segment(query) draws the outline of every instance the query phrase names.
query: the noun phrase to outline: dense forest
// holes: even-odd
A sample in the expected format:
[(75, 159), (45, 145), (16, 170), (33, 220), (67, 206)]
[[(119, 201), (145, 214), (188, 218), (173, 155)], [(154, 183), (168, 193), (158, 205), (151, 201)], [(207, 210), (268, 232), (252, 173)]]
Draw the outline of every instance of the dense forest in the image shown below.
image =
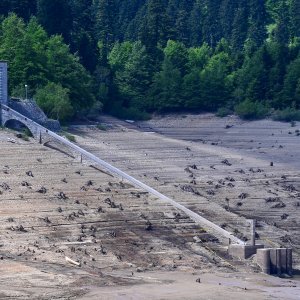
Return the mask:
[(137, 119), (146, 118), (153, 112), (190, 111), (213, 111), (223, 115), (234, 111), (244, 118), (257, 118), (271, 114), (283, 119), (300, 118), (300, 0), (107, 0), (0, 0), (1, 25), (0, 32), (0, 59), (9, 61), (10, 76), (9, 85), (11, 96), (24, 97), (24, 84), (28, 84), (30, 93), (49, 116), (62, 120), (77, 116), (95, 117), (102, 109), (120, 117)]

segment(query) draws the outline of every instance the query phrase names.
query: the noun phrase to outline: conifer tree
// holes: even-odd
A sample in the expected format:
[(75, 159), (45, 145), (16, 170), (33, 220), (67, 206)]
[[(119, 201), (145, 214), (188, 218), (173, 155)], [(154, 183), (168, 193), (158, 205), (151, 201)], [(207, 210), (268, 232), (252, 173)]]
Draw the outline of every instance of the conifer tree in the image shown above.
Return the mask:
[(289, 7), (290, 13), (290, 27), (291, 37), (294, 38), (300, 38), (300, 1), (298, 0), (290, 0), (290, 9)]
[(287, 69), (287, 71), (286, 75), (284, 79), (284, 85), (282, 91), (278, 96), (277, 101), (278, 108), (285, 108), (289, 106), (293, 106), (297, 108), (298, 109), (300, 109), (299, 89), (300, 87), (300, 53), (297, 58), (293, 61), (290, 64)]
[(202, 8), (202, 16), (203, 20), (202, 33), (205, 43), (206, 42), (212, 47), (214, 47), (218, 42), (221, 39), (222, 31), (219, 21), (219, 17), (220, 1), (218, 0), (201, 0)]
[(94, 32), (95, 24), (94, 19), (94, 13), (92, 9), (93, 0), (72, 0), (72, 22), (73, 20), (71, 35), (71, 41), (70, 46), (73, 53), (77, 52), (81, 62), (89, 71), (94, 72), (97, 62), (97, 43)]
[(163, 62), (161, 71), (155, 74), (151, 88), (150, 88), (148, 96), (149, 100), (148, 99), (150, 109), (154, 110), (163, 111), (169, 111), (179, 109), (183, 105), (181, 97), (181, 87), (182, 79), (181, 75), (180, 70), (176, 68), (168, 57), (165, 57)]
[(47, 33), (51, 35), (56, 34), (61, 34), (66, 42), (69, 43), (70, 41), (70, 34), (72, 27), (71, 0), (67, 0), (63, 1), (59, 0), (37, 0), (37, 15), (39, 21), (47, 32)]
[(20, 18), (21, 17), (27, 21), (33, 16), (36, 14), (37, 4), (37, 0), (9, 0), (10, 10), (17, 14)]
[(201, 44), (203, 40), (202, 31), (202, 18), (201, 5), (199, 1), (197, 1), (199, 0), (195, 1), (192, 9), (190, 15), (189, 19), (190, 37), (190, 45), (194, 45), (193, 46)]
[(248, 27), (248, 20), (249, 12), (248, 1), (246, 0), (240, 0), (239, 3), (238, 8), (237, 8), (233, 22), (233, 26), (231, 36), (231, 45), (235, 52), (238, 52), (242, 50), (244, 46), (245, 41), (247, 37)]
[(115, 32), (114, 28), (115, 12), (115, 1), (113, 0), (96, 0), (94, 5), (94, 9), (96, 13), (96, 26), (95, 31), (97, 39), (101, 41), (104, 45), (104, 46), (109, 48), (112, 46), (114, 39)]
[(123, 105), (126, 107), (132, 106), (141, 109), (146, 105), (145, 101), (146, 97), (146, 93), (150, 85), (151, 81), (151, 75), (149, 72), (149, 58), (146, 51), (145, 47), (140, 41), (133, 43), (131, 52), (124, 66), (124, 68), (116, 72), (116, 83), (123, 101)]
[(150, 50), (157, 46), (160, 43), (164, 43), (166, 36), (166, 14), (164, 5), (163, 0), (148, 0), (146, 16), (144, 25), (145, 27), (141, 34), (142, 41), (146, 48)]
[(266, 26), (267, 16), (265, 4), (265, 0), (250, 0), (249, 3), (249, 21), (248, 38), (252, 42), (253, 42), (254, 49), (258, 49), (264, 42), (266, 37)]
[(235, 95), (238, 101), (242, 101), (246, 99), (254, 102), (259, 101), (261, 102), (266, 100), (268, 76), (267, 68), (265, 64), (269, 59), (269, 54), (266, 47), (263, 46), (255, 52), (251, 57), (246, 57), (245, 61), (241, 69), (237, 71), (236, 75), (237, 87), (235, 91)]
[(236, 10), (237, 10), (238, 5), (238, 1), (226, 0), (224, 0), (221, 2), (219, 14), (220, 16), (220, 24), (222, 31), (222, 37), (228, 40), (230, 39)]

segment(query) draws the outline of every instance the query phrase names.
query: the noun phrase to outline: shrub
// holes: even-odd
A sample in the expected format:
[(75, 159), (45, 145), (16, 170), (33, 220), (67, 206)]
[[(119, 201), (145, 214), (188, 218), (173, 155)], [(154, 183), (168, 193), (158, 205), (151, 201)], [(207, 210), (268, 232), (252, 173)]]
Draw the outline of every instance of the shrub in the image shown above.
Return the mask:
[(107, 131), (107, 127), (106, 126), (102, 124), (98, 124), (96, 127), (100, 130), (103, 131)]
[(222, 118), (227, 116), (231, 114), (232, 114), (232, 110), (229, 110), (231, 109), (224, 107), (220, 107), (222, 108), (219, 108), (216, 114), (217, 117), (221, 117)]
[(43, 109), (47, 116), (61, 121), (70, 118), (74, 114), (73, 108), (70, 101), (69, 94), (69, 90), (63, 87), (59, 84), (54, 84), (56, 83), (49, 82), (47, 85), (41, 88), (37, 89), (35, 96), (38, 105)]
[(276, 110), (272, 117), (273, 120), (278, 121), (287, 122), (300, 121), (300, 110), (295, 109), (295, 108), (290, 107), (283, 110)]
[(139, 120), (148, 120), (150, 119), (150, 115), (147, 112), (141, 111), (138, 109), (134, 107), (127, 108), (123, 107), (120, 105), (115, 105), (115, 106), (111, 108), (110, 112), (112, 115), (121, 119), (128, 119), (136, 121)]
[(259, 102), (253, 102), (249, 100), (246, 100), (242, 102), (235, 106), (235, 113), (240, 117), (243, 119), (252, 120), (257, 119), (261, 119), (267, 116), (269, 111), (269, 108), (263, 104)]

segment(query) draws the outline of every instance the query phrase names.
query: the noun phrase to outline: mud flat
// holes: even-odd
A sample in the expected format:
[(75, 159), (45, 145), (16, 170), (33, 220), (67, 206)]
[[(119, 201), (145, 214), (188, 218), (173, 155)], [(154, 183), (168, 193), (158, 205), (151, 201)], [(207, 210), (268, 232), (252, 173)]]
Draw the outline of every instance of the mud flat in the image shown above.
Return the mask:
[(291, 126), (291, 123), (275, 122), (271, 120), (248, 121), (244, 121), (234, 115), (223, 118), (218, 118), (211, 114), (191, 115), (182, 115), (174, 115), (158, 116), (149, 121), (139, 123), (139, 127), (144, 130), (154, 131), (173, 138), (183, 140), (209, 144), (215, 144), (230, 149), (240, 150), (244, 153), (267, 160), (284, 163), (299, 170), (300, 166), (300, 162), (298, 158), (300, 154), (300, 127), (299, 122)]
[[(125, 287), (133, 285), (169, 284), (170, 280), (153, 279), (146, 275), (150, 271), (155, 278), (156, 271), (171, 275), (175, 271), (183, 274), (190, 274), (192, 282), (197, 282), (196, 272), (219, 272), (229, 274), (238, 270), (209, 250), (209, 242), (205, 248), (198, 239), (215, 240), (212, 236), (182, 213), (172, 207), (108, 173), (74, 157), (61, 146), (51, 142), (47, 147), (37, 144), (35, 140), (24, 141), (8, 131), (0, 131), (0, 255), (0, 299), (106, 299), (101, 291), (104, 286), (107, 295), (110, 291), (113, 296), (116, 287)], [(246, 267), (240, 270), (253, 272), (253, 266)]]
[[(298, 299), (300, 284), (296, 279), (283, 279), (261, 275), (253, 260), (243, 263), (225, 255), (224, 244), (205, 229), (196, 224), (180, 211), (124, 181), (90, 164), (57, 144), (50, 142), (47, 147), (37, 144), (34, 140), (24, 141), (8, 131), (0, 131), (0, 299), (213, 299), (224, 299), (224, 295), (236, 299)], [(105, 119), (113, 125), (106, 132), (92, 127), (77, 127), (73, 130), (77, 143), (100, 157), (213, 221), (242, 238), (247, 239), (249, 231), (247, 218), (257, 216), (262, 206), (271, 216), (259, 218), (258, 238), (265, 243), (277, 245), (293, 245), (295, 252), (294, 261), (297, 269), (299, 260), (297, 235), (299, 216), (295, 203), (298, 199), (298, 171), (278, 163), (271, 167), (268, 161), (249, 156), (217, 146), (171, 138), (120, 122), (113, 119)], [(266, 201), (266, 197), (277, 198)], [(278, 207), (269, 207), (279, 203)]]
[[(107, 117), (103, 117), (103, 122), (111, 125), (111, 130), (103, 131), (93, 128), (78, 128), (74, 129), (79, 144), (128, 173), (182, 204), (242, 238), (249, 239), (249, 224), (247, 220), (255, 218), (257, 222), (257, 236), (258, 242), (274, 247), (286, 246), (294, 249), (294, 266), (299, 269), (300, 241), (299, 237), (300, 205), (300, 173), (295, 158), (300, 150), (298, 132), (299, 124), (292, 128), (290, 124), (269, 121), (243, 122), (235, 118), (220, 119), (210, 115), (198, 116), (191, 116), (159, 118), (146, 122), (139, 123), (135, 126)], [(215, 142), (216, 136), (223, 137), (226, 130), (240, 131), (238, 126), (242, 127), (240, 135), (231, 134), (230, 140), (241, 141), (239, 147), (231, 145), (229, 141), (223, 144)], [(259, 131), (258, 127), (266, 123), (264, 131)], [(273, 138), (275, 143), (268, 142), (266, 136)], [(252, 143), (257, 143), (257, 149), (253, 149)], [(251, 135), (257, 135), (257, 140), (253, 139)], [(205, 125), (208, 117), (210, 125)], [(184, 127), (184, 134), (179, 130)], [(277, 143), (278, 149), (273, 148)]]

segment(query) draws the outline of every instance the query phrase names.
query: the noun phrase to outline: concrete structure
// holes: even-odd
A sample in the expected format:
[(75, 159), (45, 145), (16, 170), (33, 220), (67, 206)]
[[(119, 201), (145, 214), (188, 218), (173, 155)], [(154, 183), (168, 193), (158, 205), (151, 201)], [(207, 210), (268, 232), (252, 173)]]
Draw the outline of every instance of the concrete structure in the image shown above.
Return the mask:
[(256, 245), (255, 238), (256, 220), (248, 220), (250, 224), (250, 231), (251, 229), (250, 235), (251, 233), (250, 245), (229, 245), (228, 252), (231, 256), (240, 258), (241, 259), (246, 259), (257, 253), (257, 250), (260, 249), (264, 248), (264, 245)]
[(8, 102), (8, 107), (9, 107), (18, 112), (24, 116), (28, 118), (45, 127), (50, 130), (57, 132), (61, 129), (59, 121), (55, 120), (48, 119), (48, 118), (45, 114), (39, 107), (34, 100), (25, 99), (20, 99), (10, 98)]
[(292, 249), (288, 248), (275, 248), (273, 249), (258, 249), (256, 259), (257, 263), (261, 268), (263, 272), (267, 274), (271, 274), (281, 276), (282, 274), (291, 276), (293, 275), (292, 264)]
[(228, 251), (229, 255), (242, 259), (246, 259), (257, 253), (257, 250), (260, 249), (264, 248), (264, 245), (243, 245), (231, 244), (233, 245), (229, 245)]
[(256, 258), (257, 262), (261, 269), (262, 269), (263, 273), (267, 274), (271, 274), (271, 270), (270, 251), (272, 249), (258, 249), (257, 252)]
[[(3, 126), (8, 126), (17, 127), (26, 126), (32, 132), (33, 136), (37, 137), (39, 129), (27, 120), (30, 119), (43, 126), (53, 131), (60, 131), (60, 125), (58, 121), (54, 120), (49, 120), (42, 110), (41, 110), (33, 100), (9, 99), (8, 94), (8, 73), (7, 71), (8, 67), (7, 62), (2, 61), (0, 64), (0, 103), (1, 107), (0, 112), (0, 124)], [(15, 111), (14, 113), (11, 109), (11, 108)], [(21, 114), (16, 114), (15, 112), (20, 113)]]
[(7, 105), (8, 103), (8, 85), (7, 68), (7, 63), (5, 62), (0, 62), (0, 100), (1, 104)]
[[(8, 105), (7, 104), (8, 100), (7, 83), (7, 63), (2, 61), (0, 61), (0, 104)], [(1, 109), (0, 112), (0, 124), (3, 125), (2, 118)]]
[(25, 125), (31, 132), (35, 138), (38, 138), (40, 130), (39, 131), (39, 127), (34, 124), (31, 120), (24, 116), (20, 114), (16, 113), (17, 112), (13, 110), (7, 106), (2, 105), (1, 113), (2, 117), (1, 118), (2, 124), (3, 126), (7, 126), (10, 121), (19, 122), (23, 125)]

